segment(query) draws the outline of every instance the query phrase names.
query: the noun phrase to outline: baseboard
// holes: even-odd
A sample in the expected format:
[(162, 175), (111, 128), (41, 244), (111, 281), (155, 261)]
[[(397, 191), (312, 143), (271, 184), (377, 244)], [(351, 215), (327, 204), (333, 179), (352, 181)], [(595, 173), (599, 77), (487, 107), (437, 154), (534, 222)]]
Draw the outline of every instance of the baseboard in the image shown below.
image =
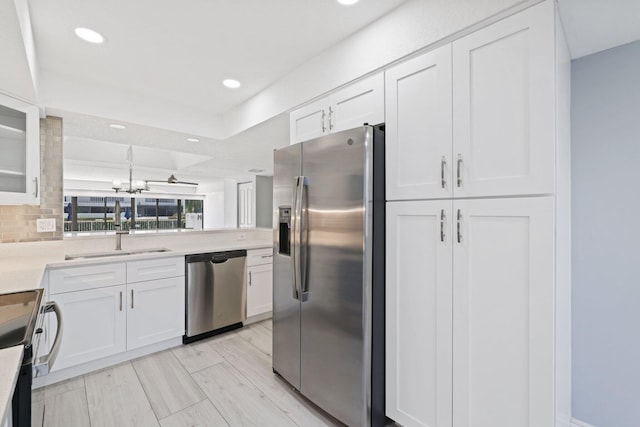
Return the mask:
[(104, 358), (59, 370), (55, 370), (47, 375), (40, 377), (34, 378), (32, 388), (35, 389), (49, 385), (105, 368), (130, 360), (182, 345), (182, 336), (181, 336), (144, 347), (128, 351)]
[(272, 313), (273, 312), (270, 311), (263, 313), (247, 318), (243, 323), (245, 326), (254, 323), (262, 321), (267, 319), (272, 318)]
[(572, 418), (571, 421), (571, 427), (597, 427), (595, 426), (582, 421)]

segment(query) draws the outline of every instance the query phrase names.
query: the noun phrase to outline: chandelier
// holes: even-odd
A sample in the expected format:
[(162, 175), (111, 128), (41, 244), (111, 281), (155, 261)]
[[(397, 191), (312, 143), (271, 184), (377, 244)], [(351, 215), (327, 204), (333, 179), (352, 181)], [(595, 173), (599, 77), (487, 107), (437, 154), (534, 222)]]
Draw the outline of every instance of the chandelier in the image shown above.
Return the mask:
[(127, 159), (129, 163), (129, 178), (128, 182), (124, 182), (120, 180), (112, 180), (112, 187), (117, 193), (122, 191), (134, 195), (132, 194), (142, 193), (142, 191), (148, 191), (150, 190), (148, 182), (139, 180), (134, 182), (133, 179), (133, 159), (132, 146), (130, 145), (127, 152)]

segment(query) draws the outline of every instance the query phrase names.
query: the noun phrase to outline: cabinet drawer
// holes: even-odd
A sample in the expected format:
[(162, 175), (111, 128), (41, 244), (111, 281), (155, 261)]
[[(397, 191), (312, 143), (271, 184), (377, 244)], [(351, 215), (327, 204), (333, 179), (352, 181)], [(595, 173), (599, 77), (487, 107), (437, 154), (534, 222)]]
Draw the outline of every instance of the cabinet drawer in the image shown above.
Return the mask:
[(172, 257), (168, 258), (164, 258), (127, 262), (127, 282), (130, 283), (179, 276), (184, 276), (185, 272), (185, 268), (184, 257)]
[(109, 263), (89, 266), (63, 268), (59, 269), (54, 269), (49, 272), (49, 289), (51, 295), (75, 291), (86, 290), (109, 286), (120, 285), (126, 283), (126, 269), (124, 263)]
[(247, 252), (247, 266), (251, 266), (267, 264), (271, 264), (273, 260), (273, 248), (265, 248), (261, 249), (249, 250)]

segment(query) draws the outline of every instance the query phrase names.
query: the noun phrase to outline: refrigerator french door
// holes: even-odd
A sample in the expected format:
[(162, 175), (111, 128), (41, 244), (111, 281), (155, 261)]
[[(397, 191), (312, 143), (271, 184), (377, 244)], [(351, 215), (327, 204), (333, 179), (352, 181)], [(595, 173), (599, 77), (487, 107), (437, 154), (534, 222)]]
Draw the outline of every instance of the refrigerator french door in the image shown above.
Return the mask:
[(384, 266), (384, 194), (383, 169), (384, 138), (383, 125), (360, 127), (290, 146), (274, 152), (274, 247), (273, 369), (306, 397), (339, 420), (350, 426), (384, 425), (384, 396), (384, 271), (374, 271), (374, 258), (377, 270)]

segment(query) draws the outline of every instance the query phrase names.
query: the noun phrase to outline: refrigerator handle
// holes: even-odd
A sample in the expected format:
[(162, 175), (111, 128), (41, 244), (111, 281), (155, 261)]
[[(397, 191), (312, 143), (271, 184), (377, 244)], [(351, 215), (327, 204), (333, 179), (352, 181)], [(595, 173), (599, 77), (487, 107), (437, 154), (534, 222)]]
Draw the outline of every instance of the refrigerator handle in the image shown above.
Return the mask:
[(307, 179), (303, 176), (299, 176), (296, 181), (296, 185), (294, 203), (294, 213), (293, 217), (295, 221), (295, 227), (293, 231), (294, 240), (293, 251), (294, 267), (293, 271), (294, 275), (294, 298), (302, 301), (302, 286), (306, 273), (306, 262), (303, 262), (306, 253), (303, 249), (304, 245), (302, 238), (304, 226), (303, 225), (303, 207), (304, 189), (307, 184)]
[(298, 200), (300, 205), (299, 212), (300, 213), (298, 227), (300, 252), (299, 253), (298, 261), (300, 272), (299, 291), (300, 301), (307, 301), (308, 297), (308, 283), (307, 276), (308, 254), (308, 213), (306, 197), (307, 195), (308, 179), (302, 175), (299, 196)]
[(296, 176), (293, 184), (294, 190), (292, 194), (292, 200), (291, 207), (292, 205), (291, 222), (291, 258), (292, 283), (293, 287), (292, 288), (293, 298), (299, 301), (299, 294), (297, 280), (298, 279), (297, 258), (299, 255), (299, 246), (297, 229), (298, 227), (298, 192), (300, 177)]

